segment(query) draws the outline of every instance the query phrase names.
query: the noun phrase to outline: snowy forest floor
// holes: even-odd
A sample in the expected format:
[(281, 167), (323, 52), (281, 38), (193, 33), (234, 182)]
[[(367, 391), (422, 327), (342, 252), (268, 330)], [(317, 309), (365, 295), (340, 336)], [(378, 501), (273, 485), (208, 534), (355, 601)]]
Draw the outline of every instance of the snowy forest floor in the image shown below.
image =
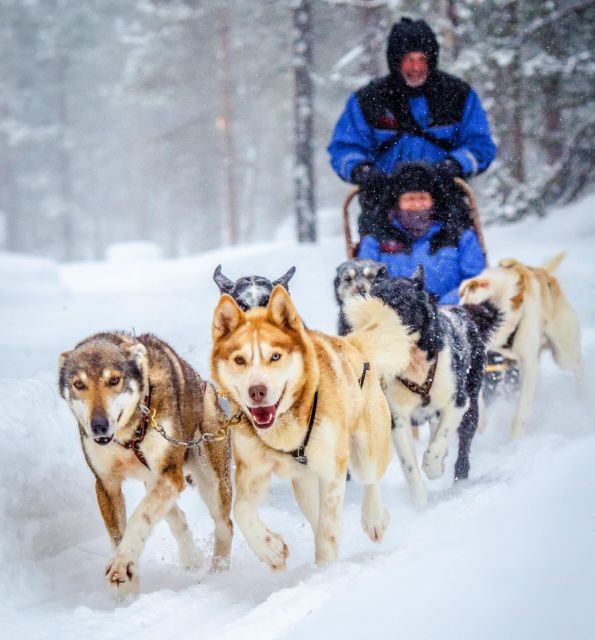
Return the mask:
[[(267, 525), (284, 536), (290, 550), (288, 570), (272, 574), (251, 552), (236, 527), (230, 572), (212, 577), (203, 569), (185, 573), (177, 563), (175, 544), (163, 522), (156, 527), (140, 560), (141, 594), (131, 603), (116, 605), (103, 574), (111, 549), (96, 505), (93, 478), (82, 457), (75, 421), (56, 391), (57, 356), (84, 337), (106, 328), (153, 332), (169, 342), (207, 377), (211, 315), (219, 295), (211, 277), (217, 263), (229, 278), (256, 273), (275, 279), (295, 264), (298, 270), (289, 288), (307, 325), (334, 334), (337, 316), (332, 287), (335, 268), (344, 258), (338, 211), (324, 212), (322, 240), (312, 247), (294, 244), (281, 230), (275, 242), (212, 252), (180, 260), (142, 259), (132, 246), (127, 261), (118, 253), (107, 262), (60, 265), (44, 260), (0, 253), (0, 562), (0, 613), (3, 637), (26, 638), (254, 638), (402, 637), (443, 638), (590, 638), (595, 618), (595, 396), (595, 196), (541, 219), (530, 219), (511, 226), (486, 229), (491, 262), (511, 255), (535, 266), (564, 248), (570, 252), (557, 274), (582, 324), (588, 398), (578, 399), (571, 377), (558, 370), (549, 355), (543, 357), (537, 398), (526, 438), (512, 444), (508, 440), (514, 401), (501, 399), (489, 408), (487, 429), (472, 442), (470, 480), (452, 488), (453, 442), (444, 478), (429, 482), (430, 507), (421, 515), (412, 508), (398, 463), (394, 458), (381, 487), (392, 518), (385, 539), (375, 547), (361, 530), (358, 511), (363, 489), (356, 481), (348, 484), (339, 563), (321, 570), (313, 565), (313, 536), (285, 481), (275, 481), (261, 514)], [(210, 555), (212, 526), (203, 503), (190, 488), (180, 498), (199, 546)], [(129, 513), (143, 493), (140, 484), (125, 485)], [(422, 429), (419, 452), (428, 437)]]

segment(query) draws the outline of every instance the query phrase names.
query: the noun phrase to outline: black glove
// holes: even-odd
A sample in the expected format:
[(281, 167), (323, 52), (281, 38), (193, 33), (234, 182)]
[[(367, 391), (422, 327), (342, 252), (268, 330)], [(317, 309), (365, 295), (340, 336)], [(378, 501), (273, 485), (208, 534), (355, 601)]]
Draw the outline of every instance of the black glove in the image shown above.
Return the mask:
[(360, 187), (359, 199), (362, 212), (369, 212), (373, 210), (383, 201), (387, 188), (388, 183), (387, 176), (379, 169), (370, 163), (361, 163), (354, 168), (351, 176), (351, 180)]
[(463, 172), (459, 163), (454, 159), (449, 157), (436, 165), (435, 170), (436, 182), (443, 194), (452, 194), (454, 186), (454, 178), (463, 178)]
[(353, 170), (351, 176), (351, 181), (361, 187), (362, 189), (375, 191), (385, 186), (387, 177), (385, 173), (372, 164), (367, 162), (364, 162), (357, 165)]
[(438, 164), (436, 168), (439, 179), (447, 180), (451, 180), (456, 177), (460, 178), (464, 177), (463, 171), (461, 165), (453, 158), (448, 157), (444, 160)]

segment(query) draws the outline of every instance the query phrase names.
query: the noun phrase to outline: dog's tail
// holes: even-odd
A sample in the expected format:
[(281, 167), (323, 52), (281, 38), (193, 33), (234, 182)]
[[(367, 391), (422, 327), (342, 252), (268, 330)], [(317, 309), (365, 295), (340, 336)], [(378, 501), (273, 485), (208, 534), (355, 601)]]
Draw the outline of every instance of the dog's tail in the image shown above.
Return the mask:
[(411, 358), (411, 351), (415, 344), (415, 339), (401, 321), (396, 312), (377, 298), (356, 296), (346, 300), (344, 309), (347, 320), (353, 328), (353, 332), (346, 336), (347, 340), (373, 363), (380, 375), (389, 378), (403, 373), (409, 365)]
[(465, 309), (478, 328), (483, 343), (486, 344), (496, 329), (502, 321), (503, 314), (491, 301), (487, 300), (478, 304), (473, 304), (467, 303), (462, 305)]
[(553, 274), (567, 255), (567, 251), (563, 251), (558, 254), (548, 259), (543, 263), (542, 268), (550, 274)]

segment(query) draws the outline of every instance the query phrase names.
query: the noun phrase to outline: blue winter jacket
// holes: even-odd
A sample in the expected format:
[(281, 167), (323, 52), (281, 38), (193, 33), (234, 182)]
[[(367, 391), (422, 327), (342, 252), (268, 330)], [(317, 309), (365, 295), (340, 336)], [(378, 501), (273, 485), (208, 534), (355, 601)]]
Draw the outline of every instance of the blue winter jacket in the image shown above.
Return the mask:
[[(425, 235), (412, 242), (410, 253), (399, 252), (395, 253), (383, 253), (379, 241), (372, 236), (364, 236), (361, 241), (357, 257), (361, 259), (371, 259), (384, 263), (387, 267), (390, 277), (411, 277), (419, 264), (423, 265), (425, 273), (425, 289), (437, 296), (441, 304), (455, 304), (459, 303), (458, 288), (462, 280), (478, 275), (486, 266), (486, 261), (475, 231), (471, 229), (464, 230), (459, 237), (458, 246), (442, 246), (434, 254), (430, 254), (430, 239), (443, 228), (440, 223), (434, 223)], [(402, 230), (398, 222), (392, 221), (394, 226)]]
[[(461, 165), (464, 176), (468, 177), (485, 171), (495, 157), (496, 147), (491, 137), (488, 121), (477, 94), (466, 82), (437, 70), (428, 82), (418, 91), (396, 88), (390, 76), (375, 81), (349, 97), (346, 106), (335, 127), (328, 149), (333, 169), (345, 181), (350, 181), (354, 167), (363, 162), (371, 162), (390, 176), (400, 162), (422, 160), (436, 165), (450, 156)], [(379, 148), (382, 143), (394, 139), (399, 132), (399, 124), (411, 118), (427, 133), (449, 144), (451, 148), (446, 150), (413, 133), (403, 133), (398, 140), (387, 149)]]

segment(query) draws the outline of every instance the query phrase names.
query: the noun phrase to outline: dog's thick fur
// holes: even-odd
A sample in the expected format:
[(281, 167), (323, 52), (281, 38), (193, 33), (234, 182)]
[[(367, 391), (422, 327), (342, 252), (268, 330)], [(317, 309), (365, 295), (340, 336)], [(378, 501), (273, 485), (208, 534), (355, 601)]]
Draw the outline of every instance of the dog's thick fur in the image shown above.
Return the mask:
[(225, 276), (221, 270), (221, 265), (218, 265), (214, 271), (213, 278), (221, 293), (227, 293), (234, 299), (244, 312), (251, 308), (260, 306), (265, 307), (268, 302), (273, 289), (276, 285), (280, 284), (289, 292), (289, 283), (295, 272), (296, 268), (292, 267), (281, 277), (273, 281), (271, 281), (264, 277), (255, 275), (242, 277), (234, 282)]
[[(383, 504), (378, 483), (390, 461), (390, 412), (373, 365), (360, 386), (367, 350), (377, 338), (364, 331), (341, 339), (306, 329), (283, 286), (275, 286), (267, 307), (243, 312), (229, 295), (223, 295), (214, 313), (212, 329), (213, 345), (211, 360), (212, 375), (218, 386), (227, 392), (243, 413), (242, 422), (233, 432), (233, 446), (236, 465), (236, 497), (234, 507), (235, 520), (255, 554), (275, 570), (285, 566), (288, 549), (281, 536), (270, 531), (259, 517), (258, 506), (266, 494), (273, 473), (292, 480), (294, 494), (315, 535), (315, 561), (323, 565), (337, 559), (347, 463), (365, 485), (361, 516), (362, 526), (373, 542), (381, 539), (388, 522), (388, 514)], [(305, 449), (308, 464), (301, 464), (290, 454), (304, 443), (316, 393), (317, 403), (311, 437)], [(382, 347), (388, 359), (399, 359), (404, 351), (394, 328), (394, 342)], [(401, 338), (407, 342), (407, 332), (402, 327)], [(399, 324), (395, 315), (393, 325)]]
[(550, 259), (540, 268), (529, 267), (513, 259), (501, 260), (496, 268), (488, 268), (476, 277), (464, 281), (459, 288), (462, 302), (480, 303), (489, 300), (503, 313), (503, 321), (491, 338), (489, 347), (500, 351), (519, 361), (521, 378), (520, 393), (510, 437), (518, 437), (524, 433), (535, 394), (538, 377), (540, 351), (545, 348), (550, 349), (556, 362), (562, 369), (574, 372), (579, 383), (582, 368), (580, 348), (581, 340), (580, 326), (576, 314), (564, 294), (557, 279), (553, 274), (566, 254), (562, 252)]
[[(434, 297), (424, 291), (423, 268), (419, 267), (412, 279), (398, 278), (374, 282), (368, 298), (352, 298), (346, 305), (347, 320), (357, 332), (367, 329), (384, 339), (385, 346), (400, 338), (400, 330), (395, 334), (394, 316), (408, 329), (407, 351), (398, 361), (389, 362), (382, 348), (377, 352), (369, 350), (368, 354), (385, 380), (387, 397), (393, 420), (393, 438), (416, 508), (424, 508), (427, 502), (427, 493), (418, 467), (411, 427), (429, 421), (431, 430), (430, 441), (423, 458), (423, 469), (430, 479), (442, 476), (450, 435), (457, 429), (459, 437), (459, 449), (455, 469), (455, 479), (467, 478), (469, 470), (469, 454), (471, 442), (477, 427), (479, 414), (479, 399), (485, 359), (485, 343), (498, 321), (498, 311), (491, 304), (439, 307)], [(427, 405), (423, 406), (422, 397), (408, 388), (401, 380), (405, 379), (421, 386), (426, 380), (434, 362), (436, 367)]]
[(344, 311), (344, 304), (350, 297), (368, 294), (373, 283), (376, 279), (389, 277), (386, 267), (383, 263), (368, 259), (353, 259), (344, 262), (337, 267), (334, 283), (335, 297), (339, 306), (338, 331), (338, 336), (345, 336), (352, 330), (347, 322)]
[[(194, 439), (207, 432), (215, 433), (225, 425), (226, 419), (218, 404), (214, 388), (208, 384), (167, 344), (149, 333), (135, 338), (125, 333), (106, 332), (84, 339), (72, 351), (61, 354), (59, 365), (59, 390), (77, 419), (84, 456), (96, 479), (95, 487), (99, 508), (114, 550), (114, 556), (106, 570), (108, 581), (118, 587), (120, 597), (138, 590), (138, 560), (149, 534), (158, 521), (165, 518), (178, 544), (180, 560), (187, 567), (198, 566), (202, 555), (195, 545), (184, 514), (175, 502), (188, 476), (198, 488), (215, 523), (215, 541), (211, 570), (227, 568), (232, 540), (230, 464), (230, 438), (203, 445), (200, 450), (171, 445), (155, 430), (149, 428), (139, 448), (149, 468), (133, 452), (120, 444), (130, 442), (141, 419), (140, 405), (150, 393), (150, 407), (156, 411), (156, 420), (170, 436), (184, 440)], [(137, 478), (145, 483), (147, 492), (127, 522), (121, 484), (127, 478)]]

